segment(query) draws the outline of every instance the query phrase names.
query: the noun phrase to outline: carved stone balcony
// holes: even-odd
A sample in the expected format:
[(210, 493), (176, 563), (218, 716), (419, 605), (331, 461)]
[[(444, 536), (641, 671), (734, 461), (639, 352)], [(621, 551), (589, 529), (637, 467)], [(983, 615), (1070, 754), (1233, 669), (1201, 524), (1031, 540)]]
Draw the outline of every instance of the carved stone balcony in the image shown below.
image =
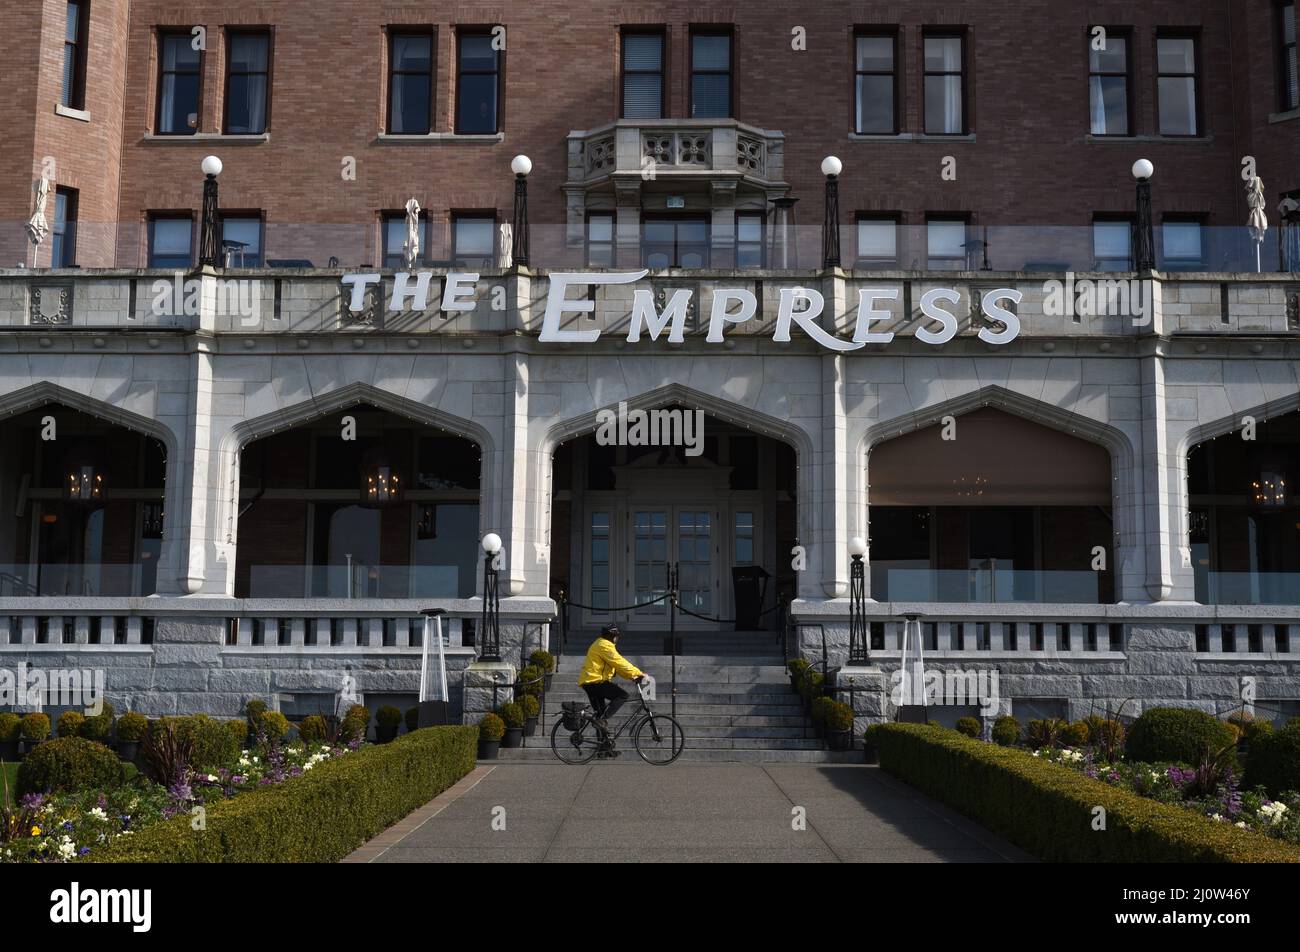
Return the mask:
[(591, 130), (571, 132), (568, 137), (568, 186), (585, 186), (629, 177), (641, 181), (706, 177), (726, 177), (743, 180), (764, 189), (788, 187), (783, 180), (783, 134), (750, 126), (735, 120), (682, 120), (622, 120)]

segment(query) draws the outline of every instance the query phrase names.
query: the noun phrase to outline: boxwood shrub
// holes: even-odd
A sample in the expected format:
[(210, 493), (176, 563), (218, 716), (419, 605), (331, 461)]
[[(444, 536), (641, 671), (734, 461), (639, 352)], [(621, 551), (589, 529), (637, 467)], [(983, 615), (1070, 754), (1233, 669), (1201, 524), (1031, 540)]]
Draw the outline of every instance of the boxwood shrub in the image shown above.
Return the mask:
[(1286, 790), (1300, 790), (1300, 721), (1294, 720), (1280, 730), (1273, 732), (1258, 732), (1252, 741), (1247, 758), (1243, 786), (1249, 789), (1262, 785), (1273, 796), (1279, 796)]
[(26, 755), (19, 768), (16, 783), (18, 794), (64, 792), (85, 788), (99, 789), (115, 787), (125, 780), (124, 768), (116, 754), (104, 745), (77, 737), (65, 736), (38, 746)]
[(1129, 729), (1126, 746), (1129, 757), (1134, 760), (1152, 762), (1168, 760), (1177, 761), (1195, 766), (1200, 763), (1207, 753), (1216, 754), (1225, 748), (1234, 746), (1236, 738), (1229, 726), (1206, 712), (1194, 709), (1166, 707), (1156, 707), (1146, 711), (1136, 719)]
[(321, 764), (300, 777), (213, 804), (206, 810), (206, 829), (193, 831), (189, 814), (164, 821), (92, 852), (86, 859), (93, 862), (242, 862), (247, 863), (336, 862), (474, 769), (478, 729), (474, 726), (447, 726), (417, 730), (384, 745), (366, 747)]
[[(953, 808), (1043, 860), (1061, 862), (1300, 862), (1300, 849), (1227, 824), (1216, 823), (1178, 806), (1161, 804), (1033, 756), (1028, 752), (986, 743), (926, 725), (888, 724), (874, 732), (881, 768)], [(1093, 830), (1094, 810), (1099, 806), (1106, 810), (1106, 830)]]

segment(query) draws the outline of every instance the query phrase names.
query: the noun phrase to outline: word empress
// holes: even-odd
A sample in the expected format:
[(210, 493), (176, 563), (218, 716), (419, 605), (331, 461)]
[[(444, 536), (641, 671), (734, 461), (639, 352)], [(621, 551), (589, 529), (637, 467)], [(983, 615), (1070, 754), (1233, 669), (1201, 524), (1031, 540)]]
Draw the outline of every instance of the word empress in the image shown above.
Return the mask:
[[(825, 298), (819, 290), (798, 286), (781, 287), (773, 341), (788, 344), (794, 326), (822, 346), (838, 352), (854, 351), (868, 344), (888, 344), (895, 332), (876, 330), (872, 326), (890, 320), (891, 313), (876, 306), (879, 301), (898, 301), (899, 288), (859, 288), (853, 335), (848, 341), (825, 330), (817, 321), (825, 309)], [(575, 329), (562, 327), (563, 315), (595, 312), (595, 302), (591, 297), (568, 299), (569, 286), (624, 285), (643, 281), (650, 271), (608, 273), (554, 272), (549, 275), (550, 285), (539, 340), (546, 343), (594, 343), (603, 334), (601, 328)], [(666, 331), (669, 343), (682, 343), (693, 289), (677, 287), (660, 311), (651, 290), (640, 287), (633, 292), (627, 342), (639, 343), (643, 331), (654, 342)], [(919, 307), (925, 322), (915, 329), (915, 337), (926, 344), (941, 345), (956, 337), (959, 326), (956, 314), (940, 304), (959, 305), (962, 296), (953, 288), (931, 288), (920, 297)], [(705, 338), (710, 344), (724, 341), (724, 326), (742, 324), (756, 316), (758, 305), (755, 293), (745, 288), (715, 289)], [(1019, 335), (1020, 325), (1017, 315), (1002, 303), (1020, 304), (1023, 294), (1014, 288), (997, 288), (984, 292), (980, 305), (984, 318), (1002, 328), (983, 326), (976, 332), (980, 340), (993, 345), (1008, 344)], [(409, 305), (421, 311), (427, 307), (432, 274), (428, 272), (396, 272), (388, 309), (397, 312)], [(440, 310), (447, 312), (474, 311), (473, 293), (479, 274), (452, 272), (446, 276)], [(340, 278), (349, 291), (348, 308), (355, 313), (364, 309), (367, 288), (382, 281), (379, 273), (345, 274)]]

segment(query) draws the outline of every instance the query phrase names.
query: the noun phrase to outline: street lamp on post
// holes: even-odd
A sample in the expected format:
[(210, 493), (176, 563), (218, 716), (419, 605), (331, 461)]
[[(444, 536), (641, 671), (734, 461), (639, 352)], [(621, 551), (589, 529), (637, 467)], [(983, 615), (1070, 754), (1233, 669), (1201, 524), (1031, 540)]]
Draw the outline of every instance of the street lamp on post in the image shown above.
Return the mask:
[(838, 178), (842, 170), (842, 162), (836, 156), (828, 156), (821, 162), (821, 170), (826, 179), (825, 188), (825, 209), (822, 240), (823, 256), (823, 267), (827, 269), (840, 266), (841, 261), (839, 229), (838, 190)]
[(849, 542), (849, 551), (851, 556), (850, 579), (849, 655), (848, 662), (849, 666), (869, 663), (869, 640), (865, 615), (865, 568), (864, 557), (867, 551), (867, 542), (861, 537), (854, 536)]
[(201, 168), (205, 176), (203, 192), (199, 254), (199, 267), (217, 267), (219, 259), (219, 243), (217, 233), (217, 217), (219, 208), (217, 176), (221, 174), (223, 167), (222, 161), (216, 155), (209, 155), (202, 160)]
[(481, 543), (484, 554), (483, 604), (479, 661), (501, 662), (500, 652), (499, 607), (498, 580), (499, 574), (496, 562), (502, 547), (502, 539), (495, 533), (487, 533)]
[(529, 230), (527, 196), (527, 178), (532, 168), (532, 163), (528, 156), (520, 154), (514, 157), (510, 166), (515, 175), (515, 184), (512, 235), (512, 256), (513, 264), (527, 266), (529, 262)]
[(1136, 216), (1134, 250), (1135, 270), (1139, 272), (1155, 270), (1155, 255), (1151, 203), (1151, 189), (1150, 180), (1154, 173), (1153, 163), (1146, 159), (1140, 159), (1133, 164), (1131, 171), (1136, 183)]

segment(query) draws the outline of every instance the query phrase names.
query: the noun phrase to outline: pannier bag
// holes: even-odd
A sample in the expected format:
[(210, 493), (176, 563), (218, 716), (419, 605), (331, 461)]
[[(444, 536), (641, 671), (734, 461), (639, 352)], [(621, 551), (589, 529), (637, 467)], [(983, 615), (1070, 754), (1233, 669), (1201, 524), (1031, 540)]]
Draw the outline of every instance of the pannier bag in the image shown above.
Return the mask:
[(577, 731), (583, 727), (583, 712), (586, 706), (581, 702), (562, 702), (562, 719), (565, 730)]

